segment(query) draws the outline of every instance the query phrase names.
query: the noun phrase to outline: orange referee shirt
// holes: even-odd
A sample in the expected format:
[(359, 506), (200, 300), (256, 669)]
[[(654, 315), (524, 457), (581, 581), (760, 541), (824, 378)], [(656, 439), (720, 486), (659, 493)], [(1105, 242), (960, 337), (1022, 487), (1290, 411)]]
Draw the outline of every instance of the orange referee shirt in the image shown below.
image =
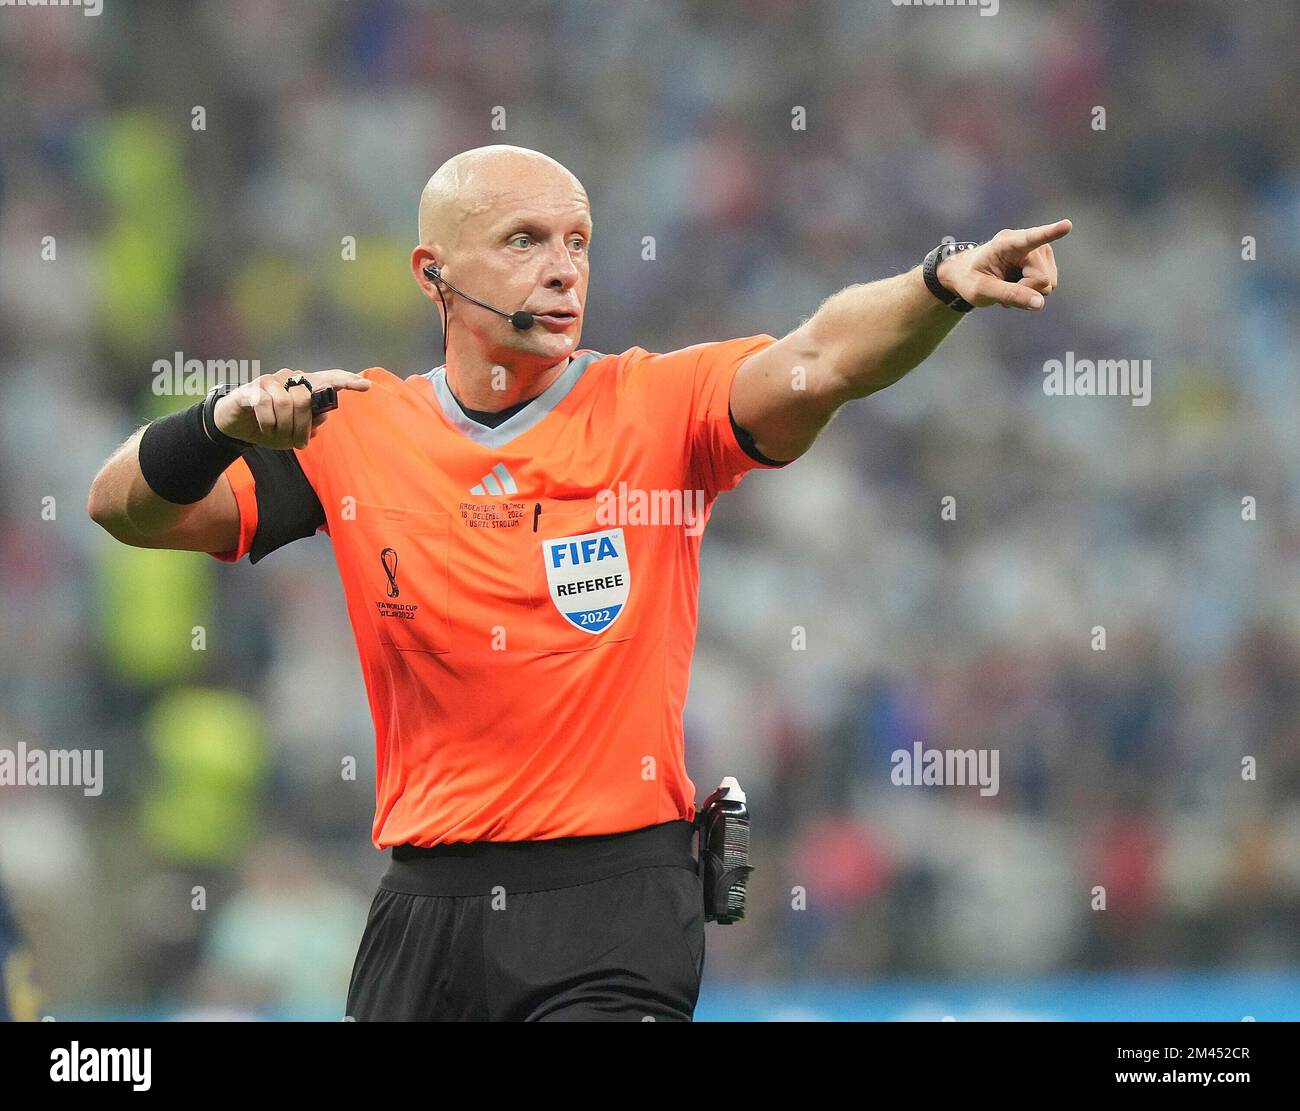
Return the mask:
[[(700, 536), (714, 499), (762, 462), (741, 448), (729, 414), (730, 383), (743, 360), (776, 340), (762, 335), (655, 354), (635, 347), (616, 357), (580, 350), (554, 384), (494, 429), (469, 419), (448, 387), (443, 368), (402, 380), (380, 367), (363, 372), (375, 385), (365, 394), (340, 390), (338, 410), (305, 449), (247, 452), (226, 471), (240, 508), (239, 545), (214, 557), (232, 562), (251, 552), (254, 562), (288, 539), (320, 529), (331, 537), (376, 730), (377, 804), (372, 837), (377, 848), (482, 840), (519, 841), (618, 832), (694, 816), (694, 787), (685, 771), (682, 718), (697, 622)], [(295, 533), (259, 545), (259, 534), (272, 535), (273, 490), (290, 473), (320, 503)]]

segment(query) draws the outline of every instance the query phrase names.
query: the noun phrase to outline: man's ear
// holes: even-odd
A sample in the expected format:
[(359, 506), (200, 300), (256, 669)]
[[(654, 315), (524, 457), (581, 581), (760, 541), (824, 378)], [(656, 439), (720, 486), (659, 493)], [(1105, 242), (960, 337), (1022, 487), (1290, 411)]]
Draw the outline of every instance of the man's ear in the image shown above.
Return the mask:
[[(418, 246), (412, 251), (411, 262), (412, 271), (418, 282), (428, 295), (430, 291), (426, 287), (426, 283), (438, 280), (434, 275), (438, 273), (438, 260), (433, 251), (423, 246)], [(429, 268), (433, 268), (432, 273)]]

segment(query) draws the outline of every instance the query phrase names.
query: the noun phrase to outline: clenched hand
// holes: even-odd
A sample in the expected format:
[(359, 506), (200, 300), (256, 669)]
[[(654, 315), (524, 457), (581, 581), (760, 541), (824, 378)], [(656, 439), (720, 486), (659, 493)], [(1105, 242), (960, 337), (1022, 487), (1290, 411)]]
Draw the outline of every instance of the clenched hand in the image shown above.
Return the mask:
[(328, 412), (313, 418), (310, 404), (311, 392), (301, 386), (286, 388), (285, 381), (301, 373), (310, 384), (313, 391), (326, 386), (363, 392), (370, 389), (373, 383), (357, 374), (337, 369), (305, 373), (282, 368), (277, 374), (263, 375), (219, 399), (213, 411), (213, 417), (219, 430), (227, 435), (256, 445), (279, 450), (305, 447), (328, 417)]

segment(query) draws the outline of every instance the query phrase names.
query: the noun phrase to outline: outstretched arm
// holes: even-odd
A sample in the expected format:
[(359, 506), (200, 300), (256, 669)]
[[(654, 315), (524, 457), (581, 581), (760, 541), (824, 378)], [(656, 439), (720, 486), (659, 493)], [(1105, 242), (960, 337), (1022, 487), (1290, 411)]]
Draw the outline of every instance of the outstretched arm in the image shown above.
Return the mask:
[[(920, 364), (963, 317), (927, 290), (919, 267), (899, 276), (845, 288), (828, 299), (808, 321), (776, 343), (748, 359), (737, 372), (731, 391), (732, 414), (739, 426), (749, 432), (762, 455), (779, 460), (792, 460), (805, 452), (841, 405), (889, 386)], [(1039, 311), (1058, 282), (1052, 243), (1070, 232), (1070, 220), (1063, 220), (1032, 229), (1004, 230), (979, 247), (957, 253), (941, 263), (936, 275), (943, 286), (977, 307), (997, 305)]]

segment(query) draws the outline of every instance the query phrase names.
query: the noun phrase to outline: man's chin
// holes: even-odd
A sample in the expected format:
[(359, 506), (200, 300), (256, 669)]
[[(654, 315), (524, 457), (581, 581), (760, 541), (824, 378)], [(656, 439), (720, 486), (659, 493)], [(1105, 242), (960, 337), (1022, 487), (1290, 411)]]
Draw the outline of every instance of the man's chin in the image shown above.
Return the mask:
[(565, 358), (578, 349), (580, 334), (576, 329), (564, 332), (538, 332), (536, 324), (533, 329), (518, 334), (514, 346), (519, 352), (556, 361)]

